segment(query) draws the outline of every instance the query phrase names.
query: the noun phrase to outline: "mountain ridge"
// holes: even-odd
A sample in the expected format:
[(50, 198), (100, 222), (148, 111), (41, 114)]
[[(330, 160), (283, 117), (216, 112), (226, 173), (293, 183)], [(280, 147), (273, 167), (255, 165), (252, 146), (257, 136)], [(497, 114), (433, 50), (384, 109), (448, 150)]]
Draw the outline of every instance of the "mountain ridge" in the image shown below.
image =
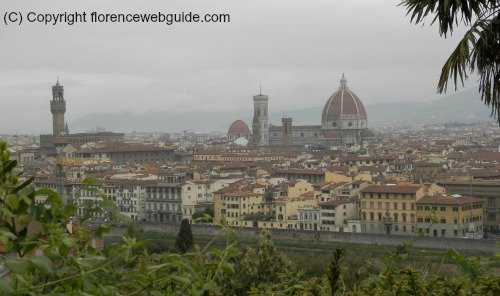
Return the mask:
[[(379, 103), (365, 106), (368, 116), (369, 127), (401, 126), (416, 123), (424, 124), (454, 122), (472, 122), (493, 120), (490, 116), (490, 111), (480, 100), (480, 93), (474, 88), (459, 92), (437, 100), (418, 102), (413, 101), (391, 102)], [(143, 114), (137, 114), (132, 112), (112, 113), (95, 113), (86, 115), (70, 123), (71, 130), (82, 131), (90, 130), (98, 126), (117, 132), (148, 131), (169, 132), (193, 129), (201, 131), (225, 131), (234, 120), (241, 119), (247, 123), (250, 128), (252, 109), (247, 112), (210, 112), (208, 116), (200, 116), (199, 112), (189, 112), (181, 114), (166, 111), (160, 112), (150, 112)], [(317, 106), (287, 111), (286, 115), (293, 118), (293, 125), (321, 125), (321, 115), (323, 107)], [(282, 113), (270, 113), (270, 124), (281, 125)]]

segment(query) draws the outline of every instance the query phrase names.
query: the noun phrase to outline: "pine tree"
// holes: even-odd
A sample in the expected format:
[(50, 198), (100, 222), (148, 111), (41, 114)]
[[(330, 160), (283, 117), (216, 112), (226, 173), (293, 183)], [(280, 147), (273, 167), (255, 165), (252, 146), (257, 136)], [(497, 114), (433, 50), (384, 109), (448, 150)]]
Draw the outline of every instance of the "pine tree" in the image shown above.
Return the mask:
[(187, 219), (183, 219), (181, 223), (180, 229), (178, 234), (177, 237), (175, 245), (179, 252), (184, 253), (185, 253), (192, 249), (194, 245), (194, 241), (190, 224), (188, 220)]

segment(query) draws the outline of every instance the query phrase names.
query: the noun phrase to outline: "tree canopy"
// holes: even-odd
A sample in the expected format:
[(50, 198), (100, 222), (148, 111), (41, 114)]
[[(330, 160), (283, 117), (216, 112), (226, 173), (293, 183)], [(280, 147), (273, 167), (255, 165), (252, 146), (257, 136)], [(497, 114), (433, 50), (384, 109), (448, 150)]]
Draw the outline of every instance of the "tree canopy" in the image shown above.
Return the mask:
[(183, 219), (182, 221), (176, 241), (176, 247), (181, 253), (185, 253), (189, 251), (193, 248), (194, 244), (194, 241), (192, 233), (191, 226), (188, 220), (189, 219)]

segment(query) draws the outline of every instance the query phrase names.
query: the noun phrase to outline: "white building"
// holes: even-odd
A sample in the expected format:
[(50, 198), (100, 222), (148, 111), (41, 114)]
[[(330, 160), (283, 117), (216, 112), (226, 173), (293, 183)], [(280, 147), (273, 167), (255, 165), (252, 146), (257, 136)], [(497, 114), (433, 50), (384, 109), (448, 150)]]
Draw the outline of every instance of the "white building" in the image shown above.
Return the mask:
[(297, 218), (298, 226), (300, 230), (319, 230), (320, 218), (320, 211), (319, 207), (309, 206), (298, 207), (297, 212), (298, 213)]
[(349, 227), (349, 221), (358, 218), (358, 209), (357, 204), (355, 201), (347, 199), (338, 199), (334, 200), (325, 202), (319, 204), (320, 220), (320, 229), (322, 230), (338, 232), (346, 232), (350, 231), (355, 232), (359, 232), (357, 227)]

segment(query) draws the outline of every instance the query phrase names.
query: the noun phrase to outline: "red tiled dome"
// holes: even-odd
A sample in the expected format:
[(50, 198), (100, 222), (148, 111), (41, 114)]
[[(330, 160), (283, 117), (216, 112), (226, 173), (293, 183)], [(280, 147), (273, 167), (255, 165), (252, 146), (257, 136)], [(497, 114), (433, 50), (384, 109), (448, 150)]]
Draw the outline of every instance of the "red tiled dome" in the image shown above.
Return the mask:
[(242, 135), (247, 134), (251, 134), (250, 130), (247, 124), (241, 120), (235, 120), (230, 126), (228, 131), (228, 135), (235, 134), (240, 134)]
[(351, 91), (347, 87), (347, 81), (343, 74), (340, 84), (340, 88), (329, 98), (324, 107), (322, 115), (322, 122), (339, 119), (343, 115), (354, 115), (360, 118), (365, 118), (367, 117), (365, 109), (363, 104), (359, 98)]
[(325, 138), (330, 139), (340, 139), (341, 137), (341, 135), (339, 131), (338, 130), (330, 129), (332, 130), (328, 130), (325, 134)]
[(375, 137), (373, 132), (371, 130), (367, 129), (363, 129), (362, 131), (361, 129), (361, 137), (366, 138), (373, 138)]

